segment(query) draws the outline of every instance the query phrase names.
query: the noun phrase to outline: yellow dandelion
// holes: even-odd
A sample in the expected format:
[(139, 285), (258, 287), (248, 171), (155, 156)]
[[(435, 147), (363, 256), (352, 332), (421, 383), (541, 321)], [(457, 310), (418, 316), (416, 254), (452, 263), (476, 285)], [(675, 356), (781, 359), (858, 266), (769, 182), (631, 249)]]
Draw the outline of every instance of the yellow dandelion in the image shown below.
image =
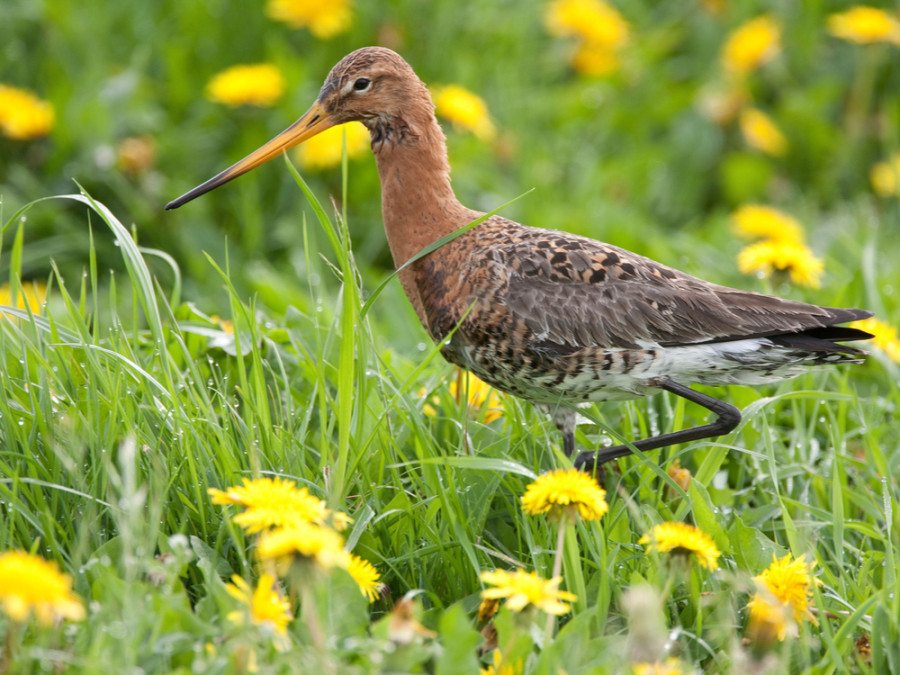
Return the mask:
[(285, 88), (285, 81), (278, 68), (271, 64), (256, 64), (254, 65), (237, 65), (222, 71), (211, 79), (206, 88), (206, 96), (213, 101), (234, 107), (245, 105), (253, 105), (263, 107), (272, 106), (282, 95)]
[(771, 594), (756, 593), (750, 600), (747, 606), (749, 617), (746, 632), (746, 637), (751, 644), (758, 649), (766, 649), (777, 641), (785, 641), (789, 631), (796, 632), (796, 625), (791, 616), (791, 611), (789, 607), (771, 598)]
[(788, 141), (769, 116), (756, 109), (748, 108), (741, 113), (739, 120), (740, 129), (745, 140), (750, 147), (773, 156), (783, 156), (788, 148)]
[(554, 0), (547, 7), (544, 17), (544, 23), (550, 33), (557, 36), (576, 36), (584, 42), (599, 47), (614, 49), (621, 47), (627, 42), (629, 35), (629, 25), (615, 8), (600, 0)]
[(139, 175), (144, 173), (152, 167), (156, 158), (156, 142), (154, 138), (147, 135), (125, 138), (119, 144), (116, 149), (117, 165), (123, 172), (133, 175)]
[(346, 132), (346, 143), (348, 159), (354, 159), (364, 155), (369, 147), (369, 132), (361, 122), (356, 121), (332, 127), (314, 137), (307, 140), (297, 148), (296, 155), (299, 162), (303, 168), (312, 171), (327, 169), (340, 165), (342, 160), (344, 137)]
[(349, 564), (349, 554), (344, 550), (342, 537), (332, 529), (307, 522), (300, 521), (291, 525), (261, 532), (256, 552), (262, 560), (273, 560), (280, 563), (288, 562), (296, 558), (308, 560), (325, 569), (337, 566), (347, 568)]
[(21, 293), (17, 293), (14, 301), (11, 289), (8, 283), (0, 287), (0, 305), (11, 306), (19, 309), (23, 309), (27, 306), (32, 313), (38, 313), (46, 301), (47, 292), (46, 283), (36, 280), (32, 281), (21, 282)]
[(900, 341), (897, 328), (874, 317), (853, 322), (849, 326), (868, 332), (874, 336), (873, 343), (875, 347), (881, 349), (889, 358), (895, 362), (900, 363)]
[(40, 624), (47, 626), (62, 619), (81, 620), (85, 615), (84, 605), (79, 597), (73, 590), (73, 580), (69, 575), (60, 572), (56, 564), (22, 551), (8, 551), (0, 555), (0, 607), (15, 622), (24, 622), (32, 611)]
[(500, 600), (496, 598), (492, 598), (488, 599), (483, 599), (480, 604), (477, 613), (477, 619), (479, 623), (483, 623), (489, 620), (497, 613), (500, 604)]
[(860, 44), (868, 44), (880, 42), (888, 42), (900, 46), (900, 21), (895, 17), (881, 9), (865, 6), (855, 6), (845, 12), (832, 14), (828, 17), (827, 24), (830, 33), (839, 38)]
[(483, 99), (472, 92), (458, 85), (448, 85), (434, 89), (433, 96), (436, 114), (450, 121), (454, 127), (470, 131), (483, 140), (492, 140), (496, 135), (496, 129), (490, 117), (487, 106)]
[(271, 627), (278, 635), (286, 635), (287, 625), (293, 618), (290, 607), (290, 603), (280, 595), (275, 585), (275, 579), (265, 572), (260, 578), (254, 591), (245, 580), (237, 575), (232, 576), (232, 584), (226, 584), (226, 589), (230, 595), (243, 604), (244, 608), (229, 613), (226, 618), (237, 625), (243, 625), (247, 616), (254, 625)]
[(686, 670), (681, 660), (675, 657), (671, 657), (664, 662), (642, 663), (636, 663), (632, 665), (632, 669), (633, 675), (681, 675), (692, 671)]
[(6, 137), (16, 140), (30, 140), (47, 135), (52, 129), (54, 121), (54, 111), (51, 104), (38, 98), (30, 92), (25, 90), (0, 84), (0, 130)]
[(494, 649), (492, 656), (492, 663), (485, 668), (479, 669), (479, 675), (518, 675), (523, 672), (522, 659), (517, 659), (513, 662), (507, 662), (499, 649)]
[[(215, 314), (209, 316), (209, 320), (220, 328), (224, 332), (228, 334), (234, 334), (234, 326), (232, 320), (223, 319), (219, 316)], [(232, 503), (231, 501), (226, 503)]]
[(717, 560), (721, 554), (711, 537), (700, 529), (688, 524), (679, 522), (666, 522), (654, 526), (650, 533), (644, 535), (637, 543), (647, 545), (647, 551), (654, 550), (660, 553), (670, 553), (676, 555), (695, 555), (700, 565), (711, 571), (718, 569), (718, 564)]
[(747, 274), (758, 273), (770, 278), (774, 274), (788, 274), (794, 284), (819, 289), (824, 269), (823, 261), (815, 257), (809, 248), (800, 242), (767, 240), (746, 247), (738, 254), (738, 267), (741, 272)]
[(573, 69), (580, 74), (595, 77), (602, 77), (613, 74), (619, 69), (620, 61), (618, 51), (601, 43), (582, 42), (577, 47), (570, 61)]
[(680, 466), (680, 461), (676, 459), (670, 466), (667, 471), (667, 475), (685, 492), (689, 490), (692, 478), (692, 473), (687, 469)]
[(234, 521), (252, 534), (269, 528), (289, 526), (298, 522), (308, 522), (320, 525), (329, 524), (339, 530), (343, 530), (352, 520), (345, 514), (327, 509), (324, 502), (309, 494), (307, 488), (299, 488), (291, 481), (277, 477), (273, 478), (244, 479), (242, 486), (231, 487), (224, 491), (213, 488), (207, 490), (214, 504), (224, 505), (231, 504), (243, 506), (246, 510), (234, 517)]
[(735, 29), (728, 37), (722, 51), (721, 58), (723, 65), (727, 71), (736, 75), (746, 75), (773, 59), (780, 50), (781, 27), (771, 16), (763, 15), (747, 22)]
[(457, 369), (456, 376), (449, 386), (449, 392), (454, 399), (459, 402), (464, 393), (467, 398), (469, 411), (476, 412), (486, 408), (483, 419), (487, 423), (499, 418), (503, 413), (503, 404), (497, 392), (489, 385), (470, 372)]
[(349, 29), (353, 19), (352, 4), (351, 0), (268, 0), (266, 7), (266, 15), (271, 19), (283, 22), (293, 28), (307, 28), (316, 37), (322, 39), (328, 39)]
[(757, 583), (783, 604), (790, 608), (794, 620), (799, 623), (805, 618), (817, 626), (817, 621), (808, 608), (809, 600), (812, 594), (813, 584), (822, 583), (811, 574), (814, 563), (806, 563), (803, 555), (794, 560), (790, 554), (779, 560), (773, 555), (773, 562), (762, 574), (754, 578)]
[(583, 520), (598, 520), (609, 510), (605, 498), (605, 490), (600, 487), (594, 477), (576, 469), (559, 469), (542, 475), (528, 485), (522, 499), (523, 510), (531, 516), (547, 513), (551, 519), (558, 519), (572, 517), (577, 513)]
[(872, 168), (870, 172), (870, 179), (874, 189), (877, 194), (882, 197), (892, 197), (900, 194), (900, 154), (897, 154), (892, 160), (876, 163)]
[(799, 242), (804, 241), (804, 230), (798, 221), (792, 217), (772, 207), (756, 204), (749, 204), (741, 207), (732, 214), (731, 219), (734, 231), (741, 236), (751, 239), (762, 238), (776, 241)]
[(381, 593), (382, 585), (380, 581), (380, 577), (374, 565), (370, 562), (354, 554), (350, 554), (347, 559), (346, 570), (358, 585), (363, 595), (367, 598), (370, 603), (378, 599)]
[(570, 612), (570, 607), (567, 603), (574, 602), (577, 598), (574, 594), (557, 589), (563, 577), (555, 577), (547, 581), (533, 572), (529, 573), (519, 570), (512, 572), (496, 570), (483, 572), (480, 577), (482, 581), (496, 587), (483, 590), (481, 594), (483, 599), (506, 599), (506, 605), (511, 611), (519, 612), (529, 606), (533, 606), (549, 614), (560, 615)]

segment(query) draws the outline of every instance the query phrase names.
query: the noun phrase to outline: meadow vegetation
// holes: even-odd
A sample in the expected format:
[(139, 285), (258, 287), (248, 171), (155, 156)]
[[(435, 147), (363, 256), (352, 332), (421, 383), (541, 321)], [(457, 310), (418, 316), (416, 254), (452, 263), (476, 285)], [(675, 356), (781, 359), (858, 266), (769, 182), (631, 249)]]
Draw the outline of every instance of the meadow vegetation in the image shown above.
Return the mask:
[[(363, 673), (900, 673), (900, 339), (900, 19), (895, 6), (714, 0), (669, 3), (584, 0), (454, 3), (271, 0), (256, 5), (192, 2), (104, 3), (16, 0), (0, 22), (0, 521), (0, 672)], [(876, 334), (865, 365), (821, 369), (779, 385), (712, 390), (744, 410), (744, 422), (728, 436), (617, 460), (599, 483), (570, 470), (556, 428), (537, 410), (459, 373), (440, 358), (393, 277), (381, 224), (377, 172), (363, 132), (350, 126), (171, 213), (164, 204), (256, 148), (307, 110), (330, 67), (347, 52), (372, 43), (400, 51), (432, 90), (448, 140), (455, 190), (463, 203), (532, 225), (567, 230), (620, 245), (711, 281), (826, 305), (870, 308), (878, 318), (862, 325)], [(706, 412), (663, 393), (647, 400), (585, 407), (576, 442), (587, 449), (704, 423)]]

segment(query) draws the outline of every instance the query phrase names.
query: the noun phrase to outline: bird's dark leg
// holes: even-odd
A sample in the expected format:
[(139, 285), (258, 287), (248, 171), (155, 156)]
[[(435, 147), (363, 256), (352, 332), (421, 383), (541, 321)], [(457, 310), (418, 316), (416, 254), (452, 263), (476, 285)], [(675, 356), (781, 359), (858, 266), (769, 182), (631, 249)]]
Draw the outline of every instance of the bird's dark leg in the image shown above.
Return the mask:
[[(699, 392), (670, 380), (664, 380), (658, 387), (698, 404), (706, 408), (718, 416), (712, 423), (636, 441), (632, 445), (642, 452), (653, 450), (663, 447), (726, 434), (735, 428), (741, 420), (740, 410), (732, 405)], [(624, 444), (580, 453), (574, 461), (575, 467), (589, 472), (603, 463), (632, 453), (632, 448)]]
[(566, 457), (572, 457), (575, 449), (575, 432), (577, 415), (574, 409), (561, 405), (552, 410), (547, 406), (548, 411), (552, 416), (555, 424), (563, 436), (564, 445), (563, 447)]
[(564, 448), (564, 452), (567, 457), (571, 457), (574, 453), (575, 445), (574, 432), (564, 431), (563, 434)]

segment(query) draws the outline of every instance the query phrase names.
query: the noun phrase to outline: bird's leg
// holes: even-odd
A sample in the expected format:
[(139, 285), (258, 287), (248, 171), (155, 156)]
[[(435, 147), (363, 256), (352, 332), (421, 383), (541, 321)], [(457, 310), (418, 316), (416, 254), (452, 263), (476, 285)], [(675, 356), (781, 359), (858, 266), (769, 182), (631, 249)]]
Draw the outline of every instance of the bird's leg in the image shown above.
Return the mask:
[[(663, 447), (726, 434), (735, 428), (741, 420), (740, 410), (733, 405), (706, 395), (671, 380), (665, 380), (656, 386), (700, 405), (717, 415), (717, 419), (708, 424), (636, 441), (631, 445), (643, 452)], [(589, 472), (604, 462), (631, 454), (633, 449), (627, 445), (619, 445), (580, 453), (574, 461), (575, 467)]]
[(574, 454), (575, 445), (574, 432), (563, 432), (564, 450), (566, 457), (570, 457)]
[(562, 434), (564, 443), (563, 449), (566, 457), (572, 457), (575, 449), (575, 431), (577, 415), (575, 410), (560, 403), (556, 408), (551, 410), (549, 406), (546, 406), (547, 411), (551, 413), (555, 425)]

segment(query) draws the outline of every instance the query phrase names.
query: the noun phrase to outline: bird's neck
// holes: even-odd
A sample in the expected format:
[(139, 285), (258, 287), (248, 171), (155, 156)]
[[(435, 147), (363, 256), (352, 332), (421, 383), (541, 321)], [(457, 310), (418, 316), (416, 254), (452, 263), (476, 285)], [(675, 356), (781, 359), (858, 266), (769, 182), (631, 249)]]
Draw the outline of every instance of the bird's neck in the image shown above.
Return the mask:
[(445, 137), (434, 116), (433, 107), (426, 91), (423, 98), (404, 112), (404, 118), (396, 121), (380, 141), (373, 135), (373, 146), (382, 188), (382, 212), (388, 243), (396, 266), (400, 266), (430, 244), (477, 218), (482, 214), (466, 208), (458, 201), (451, 187)]

